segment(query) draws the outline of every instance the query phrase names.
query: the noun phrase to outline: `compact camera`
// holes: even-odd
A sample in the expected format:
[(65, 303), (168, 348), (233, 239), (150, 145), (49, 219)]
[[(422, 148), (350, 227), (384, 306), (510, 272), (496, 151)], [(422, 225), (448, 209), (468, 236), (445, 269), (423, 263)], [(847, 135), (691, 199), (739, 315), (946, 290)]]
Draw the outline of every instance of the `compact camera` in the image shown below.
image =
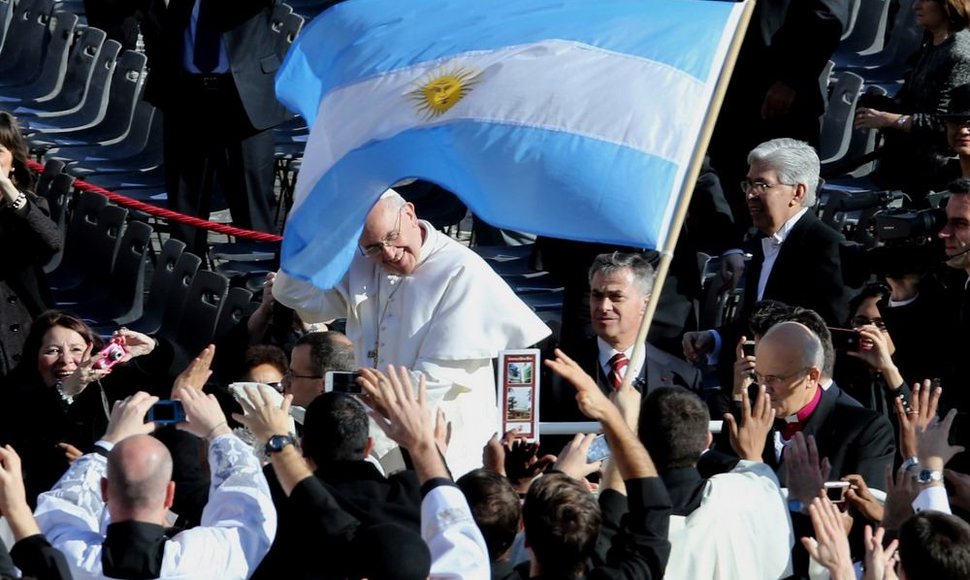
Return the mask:
[(106, 347), (101, 350), (98, 354), (98, 358), (93, 365), (94, 368), (104, 370), (110, 369), (121, 361), (126, 354), (124, 337), (116, 337), (109, 342)]

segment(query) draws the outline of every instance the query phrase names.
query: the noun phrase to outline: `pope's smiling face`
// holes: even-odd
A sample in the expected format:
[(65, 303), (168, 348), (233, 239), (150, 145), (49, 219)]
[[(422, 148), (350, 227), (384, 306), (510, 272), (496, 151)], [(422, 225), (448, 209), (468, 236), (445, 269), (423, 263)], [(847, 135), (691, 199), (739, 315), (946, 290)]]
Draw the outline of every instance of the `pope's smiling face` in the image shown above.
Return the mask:
[(359, 243), (362, 252), (372, 260), (378, 263), (388, 272), (404, 276), (410, 275), (416, 269), (420, 256), (421, 246), (423, 240), (420, 227), (412, 204), (406, 203), (402, 206), (396, 204), (393, 197), (378, 202), (368, 216)]

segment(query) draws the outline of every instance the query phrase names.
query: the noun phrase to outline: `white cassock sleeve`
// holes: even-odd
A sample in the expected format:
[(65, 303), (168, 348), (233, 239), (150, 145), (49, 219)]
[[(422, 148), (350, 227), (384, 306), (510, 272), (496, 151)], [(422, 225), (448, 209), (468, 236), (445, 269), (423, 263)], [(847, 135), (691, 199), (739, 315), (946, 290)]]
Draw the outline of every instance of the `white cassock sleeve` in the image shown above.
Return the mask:
[(334, 319), (348, 317), (348, 304), (344, 294), (338, 287), (325, 292), (305, 281), (290, 276), (280, 270), (274, 279), (272, 292), (275, 300), (297, 312), (303, 322), (310, 323), (328, 322)]
[(449, 483), (433, 487), (422, 500), (421, 511), (421, 534), (431, 553), (432, 562), (430, 578), (434, 580), (454, 579), (459, 580), (487, 580), (492, 576), (488, 552), (482, 535), (473, 517), (465, 497), (456, 485)]
[[(259, 462), (250, 446), (234, 435), (228, 434), (217, 437), (210, 443), (208, 456), (211, 473), (210, 493), (208, 501), (202, 512), (201, 525), (176, 535), (166, 547), (162, 571), (179, 570), (200, 578), (248, 578), (269, 550), (276, 533), (277, 516), (268, 485)], [(205, 575), (200, 570), (209, 570)]]

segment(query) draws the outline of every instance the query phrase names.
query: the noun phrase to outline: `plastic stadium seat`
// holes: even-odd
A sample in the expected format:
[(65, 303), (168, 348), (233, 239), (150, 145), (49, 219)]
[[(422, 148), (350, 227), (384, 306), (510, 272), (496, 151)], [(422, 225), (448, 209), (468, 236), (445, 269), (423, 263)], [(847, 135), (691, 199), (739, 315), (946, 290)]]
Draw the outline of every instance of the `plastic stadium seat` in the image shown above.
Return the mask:
[(77, 203), (74, 208), (72, 218), (68, 224), (65, 239), (64, 259), (58, 268), (49, 273), (48, 280), (52, 288), (57, 289), (73, 288), (81, 284), (84, 276), (82, 264), (86, 261), (84, 254), (88, 250), (85, 246), (97, 238), (101, 210), (108, 204), (107, 199), (103, 196), (91, 194), (83, 194), (77, 197)]
[(144, 303), (145, 272), (147, 259), (147, 251), (153, 231), (150, 225), (137, 221), (130, 221), (126, 227), (120, 242), (108, 284), (101, 284), (102, 291), (75, 307), (75, 312), (95, 324), (107, 324), (112, 322), (116, 325), (124, 325), (137, 319), (142, 315)]
[(49, 39), (49, 20), (53, 5), (53, 0), (21, 0), (15, 5), (3, 45), (4, 49), (0, 54), (0, 86), (7, 87), (19, 86), (33, 82), (39, 76), (45, 47)]
[[(70, 254), (66, 252), (65, 263), (73, 263), (81, 271), (81, 281), (69, 288), (58, 287), (54, 289), (54, 296), (57, 303), (62, 306), (73, 305), (102, 292), (105, 283), (112, 280), (111, 275), (120, 244), (121, 236), (129, 210), (119, 206), (108, 204), (98, 212), (96, 233), (83, 240), (75, 240), (68, 234), (65, 244), (68, 248), (76, 246), (81, 250)], [(86, 192), (82, 196), (98, 195)]]
[(53, 27), (39, 75), (32, 83), (19, 86), (6, 88), (0, 98), (0, 106), (10, 108), (24, 102), (50, 97), (59, 91), (66, 75), (67, 64), (71, 46), (74, 40), (78, 17), (74, 14), (59, 12), (52, 15)]
[(64, 173), (59, 173), (53, 177), (44, 194), (48, 202), (51, 218), (58, 226), (62, 240), (61, 249), (48, 260), (44, 267), (44, 271), (49, 273), (57, 269), (62, 262), (65, 250), (66, 230), (66, 221), (68, 213), (68, 206), (72, 196), (74, 177)]

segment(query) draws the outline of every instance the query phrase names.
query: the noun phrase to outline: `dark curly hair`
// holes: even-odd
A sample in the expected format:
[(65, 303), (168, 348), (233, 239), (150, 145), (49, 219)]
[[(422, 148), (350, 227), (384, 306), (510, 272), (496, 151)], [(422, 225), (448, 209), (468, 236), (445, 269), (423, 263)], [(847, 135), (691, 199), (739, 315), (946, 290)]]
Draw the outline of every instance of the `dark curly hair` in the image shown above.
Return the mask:
[(13, 158), (12, 169), (12, 179), (17, 187), (22, 191), (33, 192), (34, 182), (34, 175), (27, 166), (28, 150), (19, 124), (16, 118), (6, 111), (0, 111), (0, 145), (9, 150)]

